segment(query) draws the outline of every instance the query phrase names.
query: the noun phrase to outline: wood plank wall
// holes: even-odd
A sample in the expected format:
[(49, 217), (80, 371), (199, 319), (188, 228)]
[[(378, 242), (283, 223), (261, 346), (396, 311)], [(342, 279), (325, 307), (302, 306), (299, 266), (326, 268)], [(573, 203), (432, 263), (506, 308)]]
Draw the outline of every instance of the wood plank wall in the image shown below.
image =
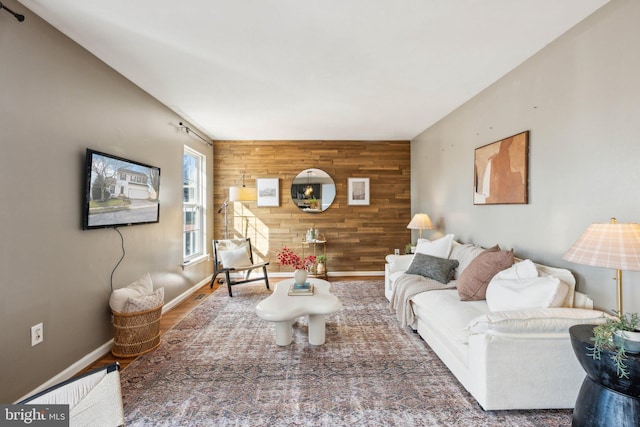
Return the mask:
[[(290, 267), (278, 268), (276, 254), (285, 245), (297, 251), (302, 252), (301, 242), (308, 228), (316, 228), (327, 237), (328, 272), (372, 272), (384, 270), (384, 257), (398, 247), (402, 251), (411, 238), (410, 230), (406, 228), (411, 216), (410, 185), (410, 141), (214, 141), (214, 238), (225, 238), (224, 214), (216, 212), (228, 195), (228, 188), (236, 183), (244, 170), (246, 186), (255, 187), (257, 178), (279, 178), (280, 207), (257, 207), (255, 202), (230, 202), (227, 214), (229, 237), (249, 236), (261, 258), (271, 260), (270, 271), (291, 271)], [(336, 198), (328, 209), (320, 213), (306, 213), (296, 207), (290, 197), (290, 185), (297, 174), (307, 168), (320, 168), (332, 177), (336, 185)], [(370, 206), (351, 206), (347, 204), (348, 182), (349, 177), (370, 177)]]

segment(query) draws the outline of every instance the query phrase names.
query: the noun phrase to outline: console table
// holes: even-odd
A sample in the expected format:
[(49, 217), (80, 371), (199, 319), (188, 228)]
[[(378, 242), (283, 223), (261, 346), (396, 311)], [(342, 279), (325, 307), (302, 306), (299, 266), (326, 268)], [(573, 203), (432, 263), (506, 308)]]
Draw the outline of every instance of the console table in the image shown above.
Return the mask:
[(589, 355), (593, 346), (591, 339), (595, 325), (576, 325), (569, 329), (573, 349), (579, 361), (587, 375), (578, 395), (573, 414), (572, 426), (576, 427), (615, 426), (640, 426), (640, 355), (634, 355), (628, 354), (625, 363), (629, 371), (629, 378), (618, 378), (615, 364), (610, 357), (614, 352), (602, 350), (600, 360), (595, 360)]

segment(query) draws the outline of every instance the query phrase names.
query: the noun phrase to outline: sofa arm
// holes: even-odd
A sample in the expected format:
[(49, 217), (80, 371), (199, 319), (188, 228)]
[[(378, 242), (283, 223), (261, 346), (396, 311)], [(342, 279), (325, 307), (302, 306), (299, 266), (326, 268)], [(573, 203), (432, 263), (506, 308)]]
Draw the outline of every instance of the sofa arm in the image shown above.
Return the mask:
[(568, 333), (569, 327), (579, 324), (598, 324), (603, 323), (608, 315), (602, 311), (585, 309), (567, 308), (533, 308), (533, 309), (493, 312), (472, 319), (466, 329), (469, 335), (481, 334), (490, 332), (495, 333), (524, 334), (559, 333)]
[(406, 271), (409, 267), (413, 259), (413, 254), (400, 255), (396, 255), (390, 254), (385, 257), (385, 259), (388, 265), (389, 273), (393, 273), (399, 271)]

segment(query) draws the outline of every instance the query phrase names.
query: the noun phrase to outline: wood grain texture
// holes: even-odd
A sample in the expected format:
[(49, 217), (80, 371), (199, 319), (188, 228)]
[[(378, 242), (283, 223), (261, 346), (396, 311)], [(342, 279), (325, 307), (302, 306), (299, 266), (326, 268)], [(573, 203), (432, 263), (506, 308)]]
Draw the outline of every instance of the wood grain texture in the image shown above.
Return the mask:
[[(214, 141), (214, 205), (216, 209), (227, 199), (229, 187), (235, 184), (244, 170), (246, 186), (255, 187), (256, 178), (280, 178), (280, 207), (257, 207), (255, 202), (231, 202), (228, 209), (229, 237), (249, 236), (261, 259), (271, 259), (270, 271), (278, 271), (275, 254), (285, 245), (301, 253), (301, 242), (307, 229), (315, 227), (327, 237), (328, 271), (382, 271), (384, 263), (384, 256), (410, 242), (410, 231), (406, 227), (411, 218), (410, 173), (410, 141)], [(290, 199), (290, 188), (292, 181), (300, 171), (311, 167), (322, 169), (332, 177), (336, 185), (336, 198), (328, 209), (320, 213), (306, 213), (299, 210)], [(348, 206), (347, 201), (349, 177), (370, 177), (370, 206)], [(224, 216), (214, 212), (214, 237), (219, 239), (225, 236)]]

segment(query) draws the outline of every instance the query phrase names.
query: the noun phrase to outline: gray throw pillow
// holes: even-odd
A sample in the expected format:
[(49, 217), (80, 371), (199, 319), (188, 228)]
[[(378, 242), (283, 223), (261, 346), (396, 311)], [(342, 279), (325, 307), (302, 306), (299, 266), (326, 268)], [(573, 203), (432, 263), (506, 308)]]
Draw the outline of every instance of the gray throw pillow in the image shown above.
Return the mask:
[(458, 260), (445, 259), (419, 253), (415, 254), (412, 262), (409, 268), (406, 272), (408, 274), (418, 275), (435, 280), (441, 283), (446, 284), (454, 277), (455, 271), (459, 264)]

